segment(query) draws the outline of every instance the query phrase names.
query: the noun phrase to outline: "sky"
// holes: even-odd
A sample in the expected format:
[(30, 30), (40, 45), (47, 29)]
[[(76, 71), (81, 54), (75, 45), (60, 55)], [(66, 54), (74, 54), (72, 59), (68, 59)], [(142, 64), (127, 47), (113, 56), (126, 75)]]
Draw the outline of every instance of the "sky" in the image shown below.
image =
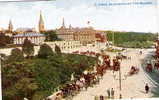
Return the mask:
[[(69, 26), (70, 24), (74, 27), (86, 27), (91, 26), (96, 29), (101, 30), (127, 31), (142, 32), (157, 32), (159, 29), (159, 23), (157, 19), (158, 18), (157, 1), (158, 0), (58, 0), (47, 1), (25, 2), (1, 2), (3, 0), (0, 0), (0, 24), (0, 28), (7, 28), (8, 26), (9, 20), (13, 20), (12, 21), (14, 28), (14, 29), (19, 28), (25, 27), (30, 28), (38, 28), (38, 25), (40, 10), (42, 13), (46, 29), (53, 29), (58, 28), (61, 26), (62, 22), (62, 17), (63, 19), (64, 17), (66, 26)], [(142, 3), (147, 2), (151, 4), (144, 4)], [(91, 22), (88, 26), (87, 22), (89, 21)], [(138, 2), (138, 4), (136, 3), (134, 2)], [(121, 3), (125, 3), (125, 5), (123, 4)]]

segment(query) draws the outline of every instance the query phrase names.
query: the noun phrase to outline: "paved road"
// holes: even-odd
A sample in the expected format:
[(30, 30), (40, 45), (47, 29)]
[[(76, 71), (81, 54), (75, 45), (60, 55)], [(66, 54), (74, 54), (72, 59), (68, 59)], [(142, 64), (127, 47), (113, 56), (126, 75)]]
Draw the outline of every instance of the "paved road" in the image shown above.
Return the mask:
[[(128, 56), (131, 56), (132, 59), (130, 60), (123, 60), (121, 63), (121, 65), (122, 79), (126, 79), (124, 80), (122, 80), (122, 89), (123, 90), (119, 91), (119, 81), (114, 79), (113, 74), (111, 71), (107, 71), (103, 78), (97, 86), (88, 88), (88, 90), (86, 91), (81, 91), (78, 95), (73, 98), (73, 100), (94, 100), (94, 97), (100, 95), (107, 96), (106, 90), (112, 88), (116, 89), (115, 90), (115, 98), (119, 98), (119, 94), (121, 93), (123, 98), (148, 98), (152, 96), (152, 94), (151, 92), (147, 94), (145, 93), (144, 88), (145, 84), (148, 83), (150, 87), (150, 88), (154, 87), (153, 83), (149, 79), (144, 72), (141, 66), (142, 59), (144, 59), (144, 57), (152, 50), (143, 50), (143, 55), (139, 55), (139, 50), (135, 50), (131, 49), (132, 50), (128, 50), (125, 54)], [(125, 78), (124, 75), (127, 74), (130, 69), (130, 68), (132, 65), (137, 66), (140, 70), (138, 74)], [(117, 72), (115, 74), (118, 78), (118, 72)], [(112, 53), (111, 56), (113, 56)]]

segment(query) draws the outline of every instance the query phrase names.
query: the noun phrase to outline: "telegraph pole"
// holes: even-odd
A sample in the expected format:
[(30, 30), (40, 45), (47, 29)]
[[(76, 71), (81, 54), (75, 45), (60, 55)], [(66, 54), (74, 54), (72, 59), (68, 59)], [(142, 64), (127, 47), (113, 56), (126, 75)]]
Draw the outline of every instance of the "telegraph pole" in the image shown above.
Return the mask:
[(112, 43), (114, 46), (114, 32), (112, 30)]

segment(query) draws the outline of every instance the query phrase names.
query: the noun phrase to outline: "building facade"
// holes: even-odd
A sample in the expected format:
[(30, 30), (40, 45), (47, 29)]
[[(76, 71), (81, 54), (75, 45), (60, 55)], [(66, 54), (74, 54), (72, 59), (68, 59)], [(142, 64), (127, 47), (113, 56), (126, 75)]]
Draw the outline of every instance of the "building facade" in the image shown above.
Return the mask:
[(13, 43), (16, 44), (23, 44), (25, 39), (31, 40), (30, 41), (34, 44), (39, 45), (43, 43), (45, 39), (45, 36), (43, 34), (37, 33), (21, 33), (23, 34), (18, 34), (13, 36)]
[(97, 34), (101, 34), (102, 37), (103, 36), (104, 36), (103, 39), (105, 39), (105, 37), (106, 36), (102, 35), (104, 32), (96, 30), (91, 27), (79, 28), (73, 28), (70, 24), (69, 28), (66, 28), (65, 25), (64, 20), (63, 18), (62, 26), (58, 29), (56, 31), (58, 38), (59, 38), (65, 41), (79, 41), (84, 45), (95, 43), (98, 39), (99, 41), (99, 38), (95, 35)]
[(75, 49), (80, 47), (83, 45), (79, 42), (81, 41), (57, 41), (53, 42), (44, 42), (47, 44), (55, 51), (55, 45), (59, 46), (62, 52), (69, 52), (69, 50)]

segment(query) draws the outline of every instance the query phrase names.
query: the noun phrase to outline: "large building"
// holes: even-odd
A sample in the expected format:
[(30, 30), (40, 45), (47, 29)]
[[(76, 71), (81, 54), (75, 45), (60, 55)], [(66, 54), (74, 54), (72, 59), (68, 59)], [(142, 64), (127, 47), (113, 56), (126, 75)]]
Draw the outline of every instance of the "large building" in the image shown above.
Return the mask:
[(18, 34), (13, 36), (13, 40), (14, 44), (23, 44), (25, 39), (31, 40), (30, 41), (34, 44), (39, 45), (43, 43), (45, 39), (45, 36), (43, 34), (37, 33), (20, 33), (22, 34)]
[(58, 29), (56, 31), (58, 37), (63, 40), (68, 41), (80, 41), (83, 45), (95, 43), (98, 39), (100, 37), (96, 38), (96, 34), (102, 34), (100, 35), (105, 37), (102, 39), (106, 39), (105, 36), (106, 35), (101, 35), (105, 32), (95, 30), (91, 27), (81, 28), (73, 28), (70, 24), (69, 28), (66, 28), (65, 25), (64, 18), (63, 21), (62, 26)]

